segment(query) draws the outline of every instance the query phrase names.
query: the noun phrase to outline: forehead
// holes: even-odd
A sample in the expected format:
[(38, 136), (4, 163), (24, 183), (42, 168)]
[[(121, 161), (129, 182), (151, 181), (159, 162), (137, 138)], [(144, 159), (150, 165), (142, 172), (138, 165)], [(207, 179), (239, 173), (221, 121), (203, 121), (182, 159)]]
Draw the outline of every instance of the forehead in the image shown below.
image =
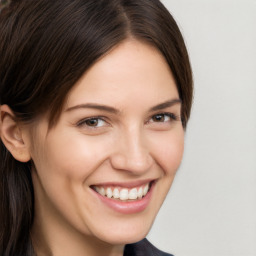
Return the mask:
[(89, 69), (72, 89), (68, 96), (66, 107), (71, 107), (75, 104), (83, 104), (89, 102), (111, 104), (124, 105), (131, 102), (139, 104), (140, 103), (157, 104), (158, 100), (163, 100), (173, 98), (179, 98), (175, 82), (171, 71), (165, 59), (159, 51), (151, 45), (134, 40), (127, 40), (119, 45), (98, 61)]

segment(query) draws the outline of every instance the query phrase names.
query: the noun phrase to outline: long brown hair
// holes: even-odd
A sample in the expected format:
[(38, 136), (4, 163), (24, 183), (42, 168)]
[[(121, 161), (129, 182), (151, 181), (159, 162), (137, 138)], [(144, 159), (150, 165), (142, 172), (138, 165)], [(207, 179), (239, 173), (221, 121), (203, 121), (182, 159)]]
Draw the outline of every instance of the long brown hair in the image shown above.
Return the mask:
[[(162, 53), (169, 65), (175, 79), (180, 98), (182, 102), (182, 111), (181, 116), (183, 125), (185, 129), (190, 115), (192, 100), (192, 73), (186, 48), (181, 34), (174, 19), (159, 0), (54, 0), (13, 0), (10, 4), (2, 9), (0, 15), (0, 104), (6, 104), (13, 110), (19, 122), (32, 122), (41, 115), (48, 113), (50, 127), (56, 123), (61, 112), (63, 104), (69, 91), (89, 67), (93, 65), (97, 60), (125, 39), (131, 37), (149, 43), (157, 48)], [(30, 256), (35, 255), (30, 237), (30, 230), (33, 223), (33, 186), (30, 171), (32, 162), (22, 163), (14, 159), (0, 140), (0, 255), (7, 256)]]

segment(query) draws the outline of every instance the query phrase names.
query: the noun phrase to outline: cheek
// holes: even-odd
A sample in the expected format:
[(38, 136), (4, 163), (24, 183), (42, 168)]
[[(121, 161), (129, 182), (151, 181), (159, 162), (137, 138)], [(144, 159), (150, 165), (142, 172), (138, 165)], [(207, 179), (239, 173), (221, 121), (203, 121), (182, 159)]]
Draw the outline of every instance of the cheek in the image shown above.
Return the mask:
[[(85, 199), (86, 184), (89, 178), (97, 169), (105, 159), (106, 152), (108, 152), (100, 140), (97, 140), (96, 137), (88, 138), (80, 133), (68, 133), (59, 130), (49, 134), (42, 147), (38, 148), (36, 155), (40, 156), (35, 159), (36, 170), (33, 174), (33, 181), (35, 189), (35, 195), (41, 207), (46, 208), (48, 212), (52, 212), (52, 206), (68, 219), (77, 227), (81, 224), (83, 213), (81, 205), (88, 205), (88, 203)], [(41, 208), (36, 211), (38, 212), (43, 211)]]
[(58, 138), (51, 138), (49, 135), (48, 142), (46, 146), (45, 159), (49, 168), (54, 173), (60, 177), (65, 176), (75, 181), (76, 180), (80, 182), (85, 179), (104, 161), (107, 150), (105, 144), (100, 141), (94, 137), (90, 138), (82, 134), (78, 134), (66, 136), (58, 136)]
[(153, 146), (154, 150), (154, 157), (159, 165), (160, 165), (166, 175), (171, 175), (171, 176), (175, 175), (176, 172), (181, 162), (183, 156), (184, 146), (184, 133), (183, 128), (179, 129), (175, 130), (177, 131), (171, 131), (164, 134), (159, 135), (158, 138), (152, 139)]

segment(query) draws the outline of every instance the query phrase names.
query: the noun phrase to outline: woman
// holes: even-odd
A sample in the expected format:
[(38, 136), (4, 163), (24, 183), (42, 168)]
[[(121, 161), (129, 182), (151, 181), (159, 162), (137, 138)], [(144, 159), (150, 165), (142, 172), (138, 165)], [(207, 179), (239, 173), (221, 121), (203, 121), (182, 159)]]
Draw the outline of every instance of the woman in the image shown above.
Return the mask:
[(0, 56), (1, 152), (1, 244), (0, 253), (5, 256), (18, 255), (97, 255), (166, 255), (151, 245), (145, 238), (170, 187), (182, 158), (185, 128), (189, 117), (192, 99), (192, 76), (187, 52), (180, 32), (173, 18), (159, 0), (55, 0), (20, 0), (14, 1), (0, 12)]

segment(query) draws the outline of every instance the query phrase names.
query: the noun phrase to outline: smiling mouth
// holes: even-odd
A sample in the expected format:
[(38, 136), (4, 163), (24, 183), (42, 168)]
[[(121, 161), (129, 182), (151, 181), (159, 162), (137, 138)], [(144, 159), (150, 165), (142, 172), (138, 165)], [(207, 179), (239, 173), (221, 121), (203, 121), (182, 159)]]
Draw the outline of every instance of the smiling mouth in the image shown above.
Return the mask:
[(130, 201), (139, 200), (146, 196), (150, 190), (151, 187), (153, 183), (153, 181), (147, 183), (140, 186), (128, 188), (113, 185), (109, 186), (99, 185), (95, 185), (91, 186), (92, 189), (102, 196), (112, 199), (123, 201)]

